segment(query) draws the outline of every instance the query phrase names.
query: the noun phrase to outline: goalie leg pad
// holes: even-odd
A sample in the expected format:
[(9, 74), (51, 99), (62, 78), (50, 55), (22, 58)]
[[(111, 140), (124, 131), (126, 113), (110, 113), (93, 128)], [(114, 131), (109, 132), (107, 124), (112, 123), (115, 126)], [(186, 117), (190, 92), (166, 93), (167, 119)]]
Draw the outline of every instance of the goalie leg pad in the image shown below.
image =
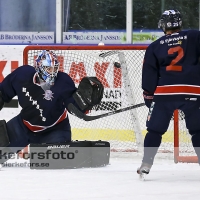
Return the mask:
[(92, 143), (91, 154), (92, 152), (92, 158), (91, 167), (100, 167), (105, 166), (109, 164), (110, 154), (110, 143), (106, 141), (94, 141), (90, 142)]
[(64, 169), (87, 168), (104, 166), (109, 164), (110, 152), (110, 143), (101, 141), (96, 142), (86, 141), (74, 141), (72, 142), (63, 143), (47, 144), (30, 144), (30, 169)]
[(7, 133), (6, 122), (5, 120), (0, 120), (0, 147), (7, 147), (9, 144), (10, 143), (9, 138)]

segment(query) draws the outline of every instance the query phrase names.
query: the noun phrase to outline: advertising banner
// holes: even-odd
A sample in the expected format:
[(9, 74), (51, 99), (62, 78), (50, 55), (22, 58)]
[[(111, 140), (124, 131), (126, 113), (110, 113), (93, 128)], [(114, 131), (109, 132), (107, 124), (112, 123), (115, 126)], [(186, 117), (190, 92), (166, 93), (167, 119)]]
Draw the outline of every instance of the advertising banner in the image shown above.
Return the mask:
[[(98, 44), (101, 42), (102, 42), (106, 45), (107, 44), (126, 44), (126, 32), (64, 32), (63, 35), (63, 43), (66, 44)], [(143, 32), (139, 31), (137, 32), (133, 32), (133, 44), (149, 44), (154, 41), (160, 37), (164, 35), (164, 33), (162, 32)]]
[(29, 44), (45, 44), (54, 43), (54, 32), (0, 32), (0, 44), (24, 44), (22, 43)]

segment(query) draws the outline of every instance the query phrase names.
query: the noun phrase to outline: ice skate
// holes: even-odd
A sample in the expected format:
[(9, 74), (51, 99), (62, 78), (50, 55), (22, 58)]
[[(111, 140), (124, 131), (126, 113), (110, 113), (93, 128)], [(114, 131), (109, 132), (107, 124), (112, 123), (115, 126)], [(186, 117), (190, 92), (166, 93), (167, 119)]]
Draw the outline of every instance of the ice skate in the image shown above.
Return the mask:
[(146, 179), (146, 175), (149, 174), (150, 170), (152, 165), (151, 165), (147, 163), (142, 163), (142, 166), (141, 164), (140, 168), (137, 169), (137, 172), (139, 175), (140, 180), (144, 180), (143, 181)]

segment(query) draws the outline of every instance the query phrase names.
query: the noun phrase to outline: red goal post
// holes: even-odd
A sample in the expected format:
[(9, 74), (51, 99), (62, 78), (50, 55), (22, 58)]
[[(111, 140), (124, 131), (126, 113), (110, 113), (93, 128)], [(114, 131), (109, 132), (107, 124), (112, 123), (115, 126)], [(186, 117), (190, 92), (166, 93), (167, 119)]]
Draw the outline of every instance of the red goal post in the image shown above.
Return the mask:
[[(58, 56), (60, 63), (60, 70), (69, 74), (77, 86), (84, 76), (97, 76), (103, 84), (105, 88), (104, 96), (101, 104), (93, 109), (90, 114), (95, 115), (104, 113), (126, 107), (143, 102), (141, 83), (141, 75), (143, 59), (147, 46), (120, 45), (110, 46), (84, 46), (50, 45), (32, 45), (25, 47), (23, 54), (23, 65), (34, 65), (34, 60), (41, 50), (53, 50)], [(108, 117), (90, 122), (85, 122), (70, 115), (69, 116), (72, 128), (72, 140), (108, 140), (111, 144), (111, 151), (116, 152), (139, 152), (142, 147), (144, 136), (146, 132), (146, 119), (148, 110), (144, 105), (143, 107), (128, 111)], [(174, 162), (198, 162), (197, 157), (191, 144), (190, 137), (186, 128), (184, 120), (184, 114), (176, 110), (172, 119), (168, 130), (163, 137), (163, 141), (161, 147), (159, 148), (159, 152), (164, 153), (174, 154)], [(123, 63), (123, 67), (117, 69), (114, 65), (114, 62)]]

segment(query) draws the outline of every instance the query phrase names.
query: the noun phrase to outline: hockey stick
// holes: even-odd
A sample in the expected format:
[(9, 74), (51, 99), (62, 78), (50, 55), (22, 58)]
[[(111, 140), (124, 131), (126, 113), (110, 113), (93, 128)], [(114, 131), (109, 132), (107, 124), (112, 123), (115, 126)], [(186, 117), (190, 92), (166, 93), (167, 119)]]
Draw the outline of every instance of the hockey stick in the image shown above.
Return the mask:
[(95, 52), (97, 53), (93, 52), (93, 51), (89, 53), (83, 52), (83, 54), (93, 57), (95, 57), (99, 59), (103, 59), (110, 56), (117, 54), (118, 54), (119, 51), (117, 50), (112, 50), (108, 51), (104, 50), (99, 50), (99, 52)]
[(79, 110), (71, 103), (68, 105), (68, 109), (71, 113), (72, 114), (77, 117), (84, 120), (85, 121), (90, 121), (98, 119), (109, 116), (119, 113), (133, 109), (138, 108), (145, 105), (146, 104), (142, 103), (134, 105), (128, 107), (113, 111), (99, 115), (95, 116), (89, 116), (83, 113)]
[[(103, 60), (107, 57), (118, 54), (119, 52), (119, 50), (113, 50), (107, 51), (103, 50), (103, 51), (95, 53), (93, 52), (89, 53), (85, 53), (85, 51), (83, 54), (93, 57), (97, 58), (98, 59)], [(120, 68), (121, 66), (121, 64), (117, 62), (113, 62), (113, 63), (116, 68)]]

